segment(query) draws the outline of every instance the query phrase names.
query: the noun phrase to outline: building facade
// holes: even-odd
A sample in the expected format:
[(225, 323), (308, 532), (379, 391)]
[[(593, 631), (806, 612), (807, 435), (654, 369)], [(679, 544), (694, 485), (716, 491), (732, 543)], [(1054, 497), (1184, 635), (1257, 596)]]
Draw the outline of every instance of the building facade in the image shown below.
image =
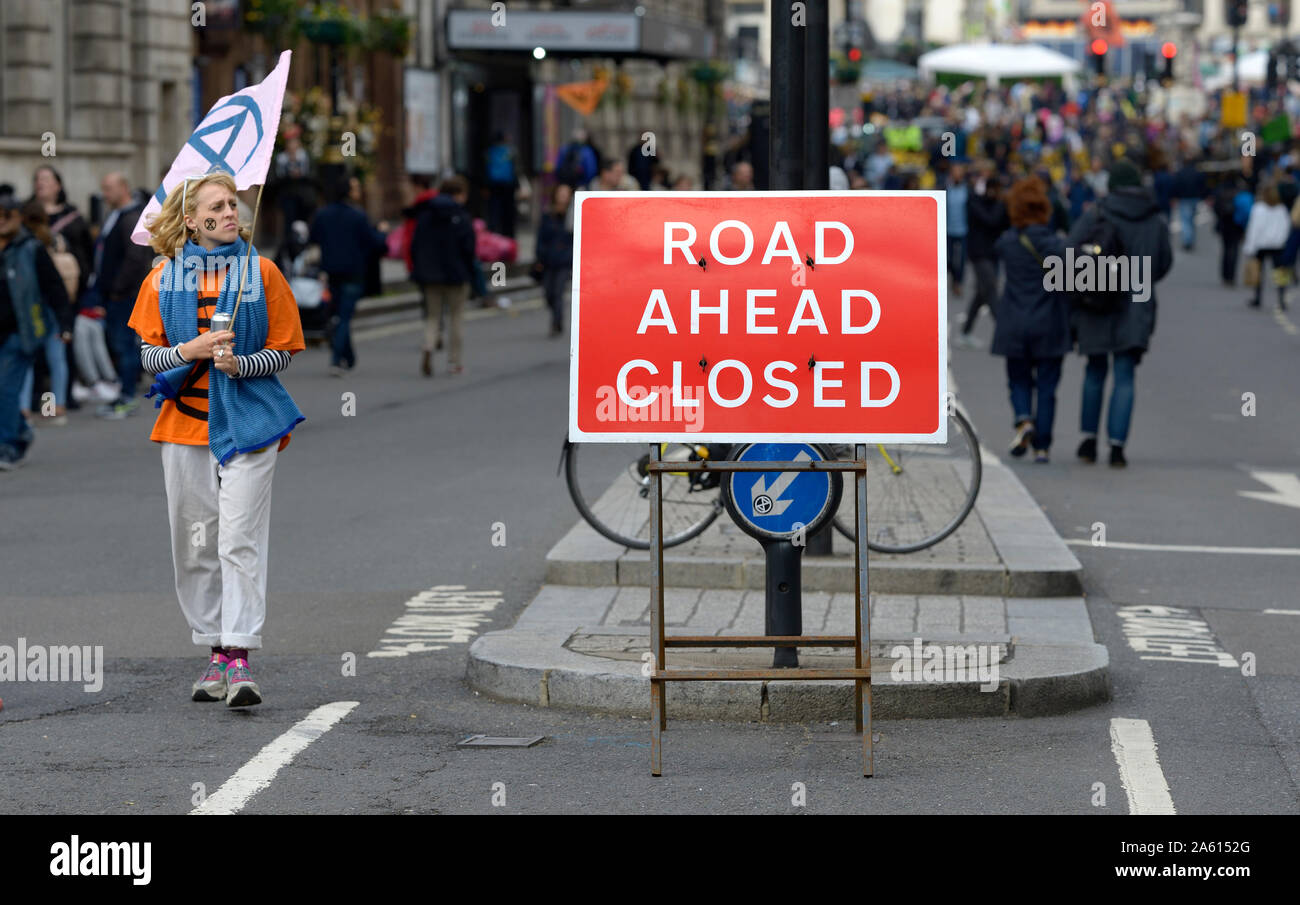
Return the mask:
[(176, 150), (189, 135), (192, 113), (191, 70), (193, 38), (190, 4), (167, 0), (5, 0), (0, 5), (0, 175), (0, 183), (12, 183), (21, 197), (31, 193), (33, 170), (46, 163), (60, 172), (70, 202), (86, 213), (103, 175), (112, 170), (124, 171), (131, 183), (152, 193)]

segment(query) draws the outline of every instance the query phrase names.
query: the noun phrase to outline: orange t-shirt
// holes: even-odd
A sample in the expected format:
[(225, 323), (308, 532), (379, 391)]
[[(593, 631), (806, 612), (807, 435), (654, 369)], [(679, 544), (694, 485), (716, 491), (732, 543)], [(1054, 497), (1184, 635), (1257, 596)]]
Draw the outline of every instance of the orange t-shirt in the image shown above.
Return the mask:
[[(177, 399), (163, 402), (150, 437), (152, 441), (202, 446), (208, 445), (208, 394), (211, 359), (195, 361), (180, 388)], [(274, 263), (264, 256), (258, 257), (267, 306), (268, 331), (264, 348), (297, 353), (305, 348), (298, 306), (287, 282)], [(158, 288), (166, 262), (159, 262), (141, 286), (128, 325), (138, 333), (144, 342), (160, 346), (170, 346), (162, 321), (159, 304)], [(226, 275), (224, 268), (215, 271), (199, 270), (197, 325), (199, 334), (207, 332)], [(288, 445), (291, 436), (287, 435), (280, 440), (278, 450)], [(241, 350), (238, 354), (251, 354), (260, 350)]]

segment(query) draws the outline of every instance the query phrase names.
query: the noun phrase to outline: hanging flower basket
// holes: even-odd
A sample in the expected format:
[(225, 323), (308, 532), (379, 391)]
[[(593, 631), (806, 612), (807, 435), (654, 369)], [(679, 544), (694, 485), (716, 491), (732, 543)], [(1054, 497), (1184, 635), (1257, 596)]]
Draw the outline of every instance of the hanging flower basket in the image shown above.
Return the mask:
[(730, 66), (722, 61), (707, 61), (696, 64), (691, 70), (691, 75), (694, 80), (705, 85), (711, 85), (725, 80), (730, 75)]
[(360, 43), (364, 36), (363, 25), (350, 9), (337, 3), (319, 3), (300, 12), (297, 24), (297, 32), (311, 43), (330, 46), (342, 46)]
[(387, 54), (399, 58), (405, 57), (409, 47), (411, 32), (411, 21), (395, 9), (388, 9), (377, 12), (371, 16), (366, 24), (365, 46), (368, 51)]

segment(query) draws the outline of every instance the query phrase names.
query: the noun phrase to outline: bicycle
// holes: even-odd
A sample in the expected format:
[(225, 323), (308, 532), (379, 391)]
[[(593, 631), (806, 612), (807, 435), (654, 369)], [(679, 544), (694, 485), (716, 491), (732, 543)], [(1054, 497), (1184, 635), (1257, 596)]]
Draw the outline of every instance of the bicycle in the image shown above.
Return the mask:
[[(884, 465), (873, 468), (874, 457), (868, 452), (869, 550), (897, 554), (914, 552), (936, 544), (953, 533), (973, 509), (983, 474), (978, 441), (967, 419), (954, 409), (950, 414), (947, 444), (873, 444)], [(559, 467), (564, 470), (569, 492), (580, 514), (601, 536), (630, 549), (649, 549), (649, 451), (628, 462), (628, 444), (572, 443), (565, 439)], [(721, 473), (680, 471), (663, 474), (663, 519), (665, 548), (681, 544), (702, 534), (722, 512)], [(662, 443), (659, 451), (664, 461), (726, 460), (731, 457), (732, 444)], [(855, 537), (852, 493), (845, 493), (833, 521), (835, 529), (851, 541)], [(836, 459), (852, 458), (852, 446), (842, 445), (830, 447)]]

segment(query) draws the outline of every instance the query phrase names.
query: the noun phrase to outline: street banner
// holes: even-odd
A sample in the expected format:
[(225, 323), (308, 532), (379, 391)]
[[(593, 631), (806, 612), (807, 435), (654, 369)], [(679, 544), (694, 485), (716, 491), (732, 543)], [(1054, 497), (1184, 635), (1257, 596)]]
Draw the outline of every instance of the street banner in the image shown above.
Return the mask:
[(1247, 98), (1244, 92), (1226, 92), (1222, 94), (1221, 107), (1221, 116), (1220, 125), (1226, 128), (1244, 128), (1247, 123)]
[(556, 86), (556, 92), (560, 99), (582, 115), (589, 116), (594, 112), (608, 84), (607, 78), (599, 78), (594, 80), (566, 83)]
[(946, 212), (943, 192), (579, 192), (576, 197), (573, 272), (569, 436), (572, 441), (683, 442), (946, 442)]
[(263, 81), (217, 101), (181, 149), (159, 187), (139, 218), (131, 234), (131, 240), (140, 245), (149, 245), (148, 222), (160, 211), (163, 202), (173, 189), (178, 188), (186, 177), (194, 177), (217, 171), (226, 171), (234, 177), (237, 188), (241, 190), (265, 183), (279, 127), (282, 104), (292, 52), (286, 49), (280, 56), (277, 65)]

